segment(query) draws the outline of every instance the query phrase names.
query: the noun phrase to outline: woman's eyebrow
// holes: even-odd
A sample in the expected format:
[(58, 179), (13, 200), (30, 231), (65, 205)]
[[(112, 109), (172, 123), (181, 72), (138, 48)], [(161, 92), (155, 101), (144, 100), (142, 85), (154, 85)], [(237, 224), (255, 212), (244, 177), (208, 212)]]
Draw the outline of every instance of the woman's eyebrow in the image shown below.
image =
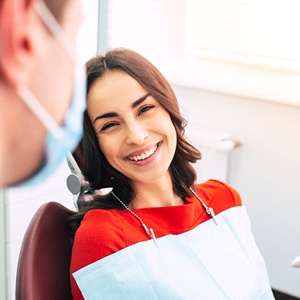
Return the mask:
[[(94, 125), (96, 121), (100, 119), (107, 118), (116, 117), (119, 115), (115, 112), (109, 112), (98, 116), (94, 119), (93, 123)], [(148, 93), (132, 103), (131, 108), (135, 108), (136, 107), (144, 101), (150, 96), (150, 93)]]
[(136, 107), (144, 101), (150, 96), (150, 93), (149, 93), (145, 95), (140, 98), (132, 103), (131, 107), (134, 108)]
[(94, 125), (96, 121), (100, 119), (107, 118), (115, 117), (119, 115), (118, 114), (114, 112), (108, 112), (110, 113), (106, 113), (98, 116), (94, 119), (93, 123)]

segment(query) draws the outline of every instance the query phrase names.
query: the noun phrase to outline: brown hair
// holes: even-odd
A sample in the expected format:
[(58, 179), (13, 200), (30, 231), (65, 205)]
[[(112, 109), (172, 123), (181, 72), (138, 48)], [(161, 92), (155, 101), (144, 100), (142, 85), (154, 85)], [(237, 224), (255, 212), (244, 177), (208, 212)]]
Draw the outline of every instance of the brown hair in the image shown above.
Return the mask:
[[(109, 51), (105, 56), (98, 55), (87, 62), (87, 96), (91, 87), (97, 79), (101, 78), (105, 73), (115, 69), (123, 71), (139, 82), (142, 87), (162, 105), (169, 114), (177, 134), (177, 144), (174, 156), (169, 168), (173, 185), (173, 189), (177, 195), (183, 198), (190, 195), (190, 187), (193, 187), (196, 179), (196, 173), (191, 164), (196, 162), (201, 156), (200, 152), (194, 147), (188, 143), (184, 136), (184, 128), (187, 122), (183, 118), (180, 113), (178, 103), (174, 91), (168, 82), (155, 66), (142, 56), (131, 50), (121, 48)], [(113, 187), (115, 193), (128, 205), (135, 195), (131, 180), (113, 168), (108, 162), (100, 149), (96, 135), (92, 124), (86, 110), (84, 116), (84, 133), (81, 145), (83, 153), (83, 160), (82, 173), (90, 183), (92, 189), (96, 190), (105, 187)], [(94, 208), (111, 208), (124, 209), (114, 197), (109, 194), (107, 197), (99, 196), (95, 196), (93, 200), (80, 210), (82, 215), (87, 211)]]

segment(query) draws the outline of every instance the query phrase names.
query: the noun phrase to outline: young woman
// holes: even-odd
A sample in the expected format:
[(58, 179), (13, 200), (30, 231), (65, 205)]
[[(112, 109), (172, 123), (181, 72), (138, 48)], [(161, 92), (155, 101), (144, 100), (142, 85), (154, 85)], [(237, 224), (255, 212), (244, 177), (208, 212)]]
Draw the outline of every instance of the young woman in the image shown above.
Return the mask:
[(71, 279), (74, 299), (211, 299), (273, 299), (264, 262), (255, 244), (247, 214), (236, 191), (226, 184), (213, 180), (196, 185), (196, 173), (191, 164), (201, 158), (200, 152), (187, 142), (184, 136), (185, 121), (180, 114), (176, 97), (170, 85), (158, 70), (147, 60), (135, 52), (125, 49), (115, 49), (102, 56), (97, 56), (87, 63), (88, 84), (87, 107), (84, 118), (84, 134), (82, 145), (84, 156), (83, 173), (94, 191), (109, 186), (113, 190), (105, 196), (97, 195), (83, 206), (73, 222), (78, 228), (75, 234), (71, 265)]

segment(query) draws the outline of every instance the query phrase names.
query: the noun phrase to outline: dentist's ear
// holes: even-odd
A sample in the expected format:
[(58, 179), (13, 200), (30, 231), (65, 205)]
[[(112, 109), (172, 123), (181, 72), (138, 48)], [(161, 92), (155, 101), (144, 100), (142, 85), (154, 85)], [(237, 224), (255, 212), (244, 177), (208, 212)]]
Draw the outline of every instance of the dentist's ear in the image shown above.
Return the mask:
[(7, 83), (13, 87), (17, 87), (21, 84), (26, 84), (29, 79), (30, 71), (32, 69), (33, 59), (33, 52), (32, 39), (35, 32), (34, 28), (32, 28), (34, 18), (37, 18), (36, 13), (34, 9), (34, 5), (37, 0), (4, 0), (0, 7), (0, 34), (1, 38), (0, 45), (0, 70), (1, 76)]

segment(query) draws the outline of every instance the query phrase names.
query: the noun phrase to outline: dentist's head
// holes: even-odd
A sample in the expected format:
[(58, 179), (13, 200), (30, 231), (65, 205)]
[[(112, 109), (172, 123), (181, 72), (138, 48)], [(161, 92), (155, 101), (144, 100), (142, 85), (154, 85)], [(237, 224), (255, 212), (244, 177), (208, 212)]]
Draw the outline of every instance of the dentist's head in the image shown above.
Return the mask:
[(81, 136), (81, 121), (85, 100), (85, 77), (82, 69), (76, 65), (76, 38), (79, 26), (83, 18), (80, 0), (0, 0), (0, 124), (0, 187), (8, 186), (21, 183), (26, 184), (38, 183), (50, 175), (64, 158), (67, 151), (75, 148)]

